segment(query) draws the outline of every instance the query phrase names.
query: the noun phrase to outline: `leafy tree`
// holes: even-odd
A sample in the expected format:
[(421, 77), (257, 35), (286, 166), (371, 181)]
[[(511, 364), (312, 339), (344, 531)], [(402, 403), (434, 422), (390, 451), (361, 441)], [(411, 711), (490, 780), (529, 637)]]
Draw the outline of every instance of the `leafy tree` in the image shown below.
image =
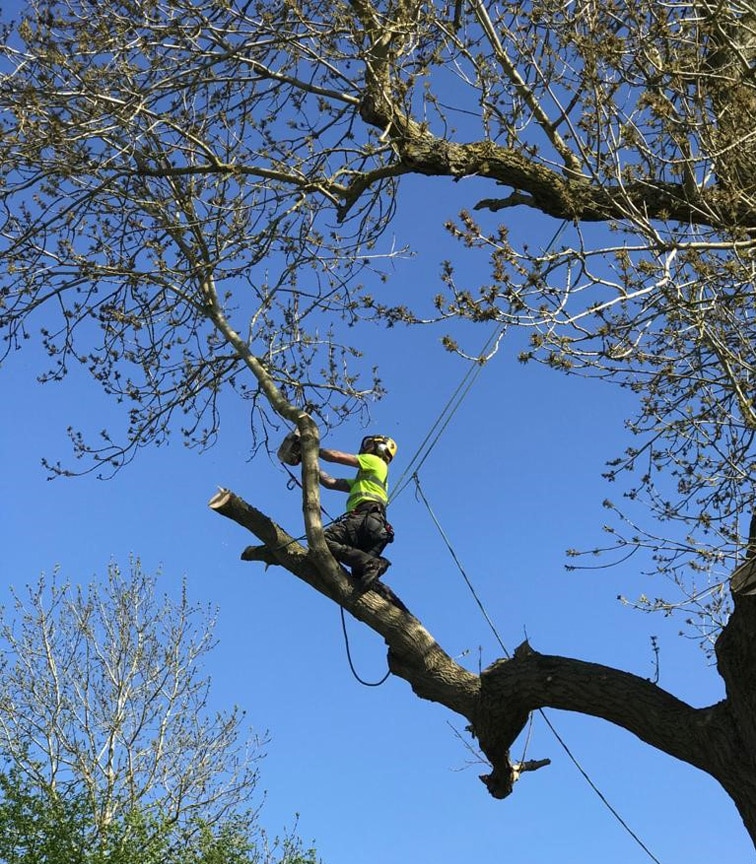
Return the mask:
[[(647, 545), (693, 604), (700, 600), (688, 574), (717, 582), (747, 546), (738, 522), (753, 503), (754, 143), (746, 118), (754, 115), (754, 13), (750, 3), (562, 2), (422, 4), (405, 0), (230, 2), (223, 0), (126, 0), (102, 6), (83, 0), (34, 0), (3, 39), (1, 84), (3, 324), (9, 352), (39, 332), (51, 364), (43, 379), (58, 378), (79, 362), (125, 407), (122, 435), (103, 430), (98, 442), (70, 430), (84, 469), (117, 470), (145, 445), (162, 442), (174, 428), (191, 444), (206, 447), (218, 432), (219, 394), (230, 388), (254, 402), (261, 445), (280, 418), (298, 425), (303, 437), (303, 497), (308, 549), (229, 491), (213, 498), (212, 507), (252, 529), (288, 570), (339, 603), (387, 639), (390, 667), (416, 690), (466, 717), (493, 767), (486, 784), (494, 796), (508, 795), (515, 773), (507, 752), (531, 710), (545, 705), (600, 716), (715, 777), (729, 793), (756, 841), (755, 599), (721, 590), (714, 608), (701, 611), (724, 622), (715, 649), (727, 699), (697, 710), (650, 683), (620, 671), (523, 649), (476, 676), (452, 661), (411, 614), (375, 591), (360, 596), (328, 553), (321, 533), (316, 467), (318, 434), (382, 393), (380, 381), (349, 341), (349, 325), (367, 316), (389, 324), (467, 319), (527, 335), (521, 359), (617, 383), (637, 396), (635, 414), (626, 420), (638, 443), (610, 463), (608, 479), (628, 478), (626, 495), (647, 505), (663, 527), (623, 532), (622, 513), (614, 537), (624, 549)], [(392, 306), (375, 292), (397, 250), (385, 239), (404, 174), (489, 181), (492, 192), (447, 223), (463, 248), (490, 257), (491, 279), (479, 287), (460, 283), (453, 260), (442, 264), (443, 293)], [(521, 244), (507, 219), (519, 207), (541, 214), (552, 245)], [(447, 348), (466, 353), (449, 337)]]
[(0, 860), (13, 864), (104, 864), (151, 864), (206, 864), (280, 861), (295, 864), (315, 861), (292, 834), (270, 843), (257, 823), (257, 810), (251, 805), (256, 786), (260, 742), (241, 739), (243, 715), (238, 711), (212, 713), (208, 708), (209, 680), (201, 676), (201, 664), (214, 644), (211, 610), (189, 603), (184, 591), (178, 602), (157, 596), (154, 581), (134, 561), (127, 576), (111, 563), (106, 581), (81, 588), (53, 577), (28, 588), (25, 596), (16, 595), (13, 618), (2, 621), (3, 665), (0, 681), (0, 750), (8, 770), (0, 775)]
[(111, 823), (103, 833), (95, 822), (88, 797), (75, 783), (69, 784), (64, 792), (32, 785), (27, 776), (15, 766), (6, 774), (0, 774), (0, 860), (6, 864), (222, 864), (315, 864), (314, 851), (302, 849), (302, 843), (291, 835), (269, 845), (264, 834), (254, 830), (254, 815), (237, 814), (213, 829), (198, 817), (189, 836), (178, 836), (173, 823), (168, 819), (159, 820), (133, 811)]
[(77, 864), (81, 859), (82, 841), (89, 838), (81, 837), (78, 823), (82, 810), (78, 801), (68, 800), (64, 805), (58, 797), (35, 795), (31, 792), (20, 770), (12, 768), (8, 774), (0, 774), (0, 860), (12, 864), (64, 860)]
[(213, 646), (213, 619), (209, 612), (191, 604), (184, 592), (179, 602), (156, 596), (154, 579), (143, 573), (138, 562), (133, 562), (130, 573), (124, 576), (115, 564), (109, 565), (107, 581), (80, 588), (66, 582), (41, 580), (24, 595), (15, 594), (15, 617), (3, 623), (4, 661), (0, 686), (0, 752), (34, 784), (53, 793), (73, 781), (89, 799), (94, 824), (104, 830), (115, 819), (135, 810), (158, 811), (179, 825), (199, 814), (212, 825), (248, 798), (256, 782), (255, 754), (241, 737), (243, 715), (237, 710), (213, 715), (208, 708), (209, 679), (201, 677), (198, 666)]

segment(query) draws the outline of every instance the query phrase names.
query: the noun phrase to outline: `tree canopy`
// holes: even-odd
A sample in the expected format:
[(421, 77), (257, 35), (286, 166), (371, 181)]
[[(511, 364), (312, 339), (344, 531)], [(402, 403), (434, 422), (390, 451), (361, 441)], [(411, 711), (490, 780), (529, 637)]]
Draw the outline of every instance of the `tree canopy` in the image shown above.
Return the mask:
[[(615, 382), (637, 396), (628, 424), (638, 443), (610, 463), (608, 479), (627, 478), (625, 495), (646, 505), (663, 526), (616, 534), (620, 546), (652, 545), (658, 566), (684, 583), (687, 573), (734, 566), (748, 542), (739, 522), (752, 505), (754, 245), (753, 113), (754, 12), (749, 3), (507, 3), (321, 2), (246, 3), (141, 0), (99, 6), (86, 0), (34, 0), (4, 35), (0, 85), (3, 166), (0, 265), (3, 269), (2, 319), (8, 352), (37, 337), (49, 355), (48, 380), (81, 363), (123, 407), (127, 425), (120, 436), (104, 429), (96, 440), (71, 428), (76, 455), (108, 474), (174, 431), (203, 448), (218, 434), (220, 393), (230, 388), (253, 401), (260, 444), (281, 418), (300, 427), (304, 446), (304, 506), (309, 550), (287, 544), (280, 563), (370, 623), (389, 642), (392, 670), (409, 678), (416, 690), (468, 716), (495, 768), (488, 787), (498, 795), (512, 788), (507, 746), (531, 708), (543, 703), (598, 714), (717, 777), (735, 800), (752, 836), (756, 836), (756, 799), (747, 780), (756, 752), (752, 723), (753, 599), (739, 596), (716, 648), (728, 700), (699, 712), (630, 677), (526, 652), (478, 677), (454, 667), (417, 621), (386, 599), (357, 597), (322, 542), (315, 464), (319, 431), (334, 426), (383, 393), (378, 371), (351, 338), (350, 324), (368, 317), (388, 325), (468, 320), (495, 326), (505, 339), (525, 333), (521, 358)], [(384, 303), (379, 288), (411, 237), (389, 237), (403, 178), (408, 175), (487, 181), (492, 191), (446, 223), (458, 246), (439, 262), (443, 291)], [(289, 543), (265, 516), (229, 494), (213, 503), (276, 547)], [(520, 242), (510, 222), (522, 207), (542, 214), (549, 245)], [(490, 280), (470, 286), (455, 263), (466, 249), (489, 257)], [(582, 699), (543, 687), (553, 665), (585, 685)], [(597, 700), (587, 683), (605, 675), (615, 682), (618, 704)], [(531, 695), (503, 711), (513, 678), (533, 684)], [(661, 719), (629, 709), (629, 692)], [(714, 614), (725, 621), (729, 602), (723, 590)], [(447, 349), (470, 354), (450, 336)]]
[[(531, 342), (522, 356), (620, 383), (638, 393), (636, 416), (627, 418), (639, 444), (617, 458), (610, 473), (633, 472), (630, 494), (643, 496), (662, 519), (680, 519), (707, 537), (694, 550), (709, 561), (715, 548), (730, 556), (740, 542), (735, 519), (750, 500), (752, 272), (750, 134), (737, 120), (750, 113), (751, 14), (749, 4), (504, 4), (490, 11), (481, 3), (432, 6), (408, 3), (270, 4), (115, 3), (106, 15), (76, 2), (33, 2), (4, 47), (3, 104), (5, 325), (9, 348), (34, 331), (34, 315), (55, 304), (57, 324), (45, 320), (41, 335), (51, 359), (47, 377), (60, 377), (72, 363), (82, 363), (127, 409), (128, 429), (93, 441), (72, 430), (75, 447), (112, 469), (173, 429), (201, 447), (212, 441), (218, 428), (217, 394), (230, 385), (256, 401), (263, 418), (270, 404), (258, 398), (269, 382), (291, 406), (308, 410), (327, 428), (382, 391), (371, 357), (363, 362), (342, 324), (373, 315), (389, 323), (461, 317), (525, 328)], [(403, 174), (490, 179), (491, 197), (476, 201), (448, 227), (453, 237), (491, 257), (491, 281), (478, 287), (458, 282), (452, 259), (444, 265), (445, 292), (387, 308), (376, 294), (388, 260), (401, 252), (387, 236)], [(570, 226), (551, 248), (512, 245), (505, 217), (518, 208), (532, 208)]]

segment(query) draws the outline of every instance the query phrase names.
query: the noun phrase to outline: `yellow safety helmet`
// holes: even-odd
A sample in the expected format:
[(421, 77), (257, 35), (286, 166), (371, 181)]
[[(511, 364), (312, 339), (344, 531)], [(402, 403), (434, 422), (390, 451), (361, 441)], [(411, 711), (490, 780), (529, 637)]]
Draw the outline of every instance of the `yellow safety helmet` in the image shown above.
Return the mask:
[(387, 436), (372, 435), (363, 438), (360, 448), (360, 453), (370, 453), (376, 455), (390, 463), (396, 454), (397, 450), (397, 444), (393, 439)]

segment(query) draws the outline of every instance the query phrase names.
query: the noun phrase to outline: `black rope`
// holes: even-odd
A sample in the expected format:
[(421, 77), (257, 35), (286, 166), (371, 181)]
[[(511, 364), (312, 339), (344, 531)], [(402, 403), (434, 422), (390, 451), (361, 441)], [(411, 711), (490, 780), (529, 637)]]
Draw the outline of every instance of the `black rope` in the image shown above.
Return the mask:
[(362, 685), (370, 687), (377, 687), (382, 685), (389, 677), (391, 673), (390, 668), (382, 679), (376, 682), (369, 682), (362, 679), (357, 672), (352, 661), (348, 635), (346, 627), (345, 614), (343, 607), (339, 606), (340, 610), (342, 627), (345, 643), (347, 657), (350, 669), (356, 680)]
[(412, 477), (416, 485), (416, 489), (430, 516), (445, 544), (450, 554), (488, 625), (505, 655), (508, 659), (510, 655), (492, 620), (463, 567), (450, 541), (430, 505), (421, 487), (418, 473), (414, 473)]
[[(393, 501), (409, 484), (427, 459), (477, 379), (485, 363), (480, 359), (470, 364), (456, 389), (443, 408), (427, 434), (408, 463), (402, 475), (398, 479), (388, 500)], [(485, 357), (489, 350), (506, 332), (507, 324), (500, 326), (491, 334), (479, 353), (479, 358)], [(568, 220), (564, 220), (544, 249), (544, 253), (548, 252), (558, 239), (568, 223)]]
[[(621, 826), (648, 856), (656, 864), (661, 864), (638, 835), (628, 824), (597, 786), (560, 735), (546, 714), (543, 708), (538, 708), (537, 711), (568, 757), (596, 795)], [(507, 657), (510, 656), (497, 630), (466, 573), (451, 543), (431, 507), (420, 485), (419, 477), (416, 472), (412, 478), (415, 482), (418, 493), (449, 551), (454, 562), (458, 568), (499, 645)]]

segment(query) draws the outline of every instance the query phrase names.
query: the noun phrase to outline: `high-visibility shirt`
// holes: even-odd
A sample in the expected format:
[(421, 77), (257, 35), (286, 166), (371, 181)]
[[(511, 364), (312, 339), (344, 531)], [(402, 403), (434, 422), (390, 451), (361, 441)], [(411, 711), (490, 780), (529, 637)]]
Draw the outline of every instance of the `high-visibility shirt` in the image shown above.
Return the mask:
[(373, 454), (357, 454), (359, 469), (355, 478), (348, 481), (350, 485), (350, 491), (347, 503), (347, 512), (354, 510), (358, 505), (367, 501), (374, 501), (386, 505), (388, 501), (388, 465), (382, 458)]

